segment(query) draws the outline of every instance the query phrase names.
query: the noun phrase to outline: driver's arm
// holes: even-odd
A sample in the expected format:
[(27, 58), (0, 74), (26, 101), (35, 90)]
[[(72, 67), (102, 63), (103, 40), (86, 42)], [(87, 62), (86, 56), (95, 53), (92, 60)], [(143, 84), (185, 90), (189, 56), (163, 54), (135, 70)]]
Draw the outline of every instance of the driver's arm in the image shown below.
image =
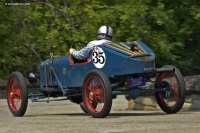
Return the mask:
[(87, 46), (81, 49), (82, 50), (76, 51), (76, 50), (71, 48), (70, 50), (70, 54), (71, 54), (77, 59), (82, 60), (88, 58), (89, 56), (90, 50), (94, 47), (90, 46)]

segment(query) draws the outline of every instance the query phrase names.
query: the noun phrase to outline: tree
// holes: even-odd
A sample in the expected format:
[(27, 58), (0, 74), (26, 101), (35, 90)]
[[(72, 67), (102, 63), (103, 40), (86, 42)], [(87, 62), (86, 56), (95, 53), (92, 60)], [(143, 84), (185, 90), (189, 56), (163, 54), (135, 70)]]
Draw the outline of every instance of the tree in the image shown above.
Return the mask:
[(199, 39), (199, 31), (198, 33), (200, 27), (199, 23), (200, 19), (200, 11), (199, 9), (200, 5), (200, 1), (196, 0), (183, 0), (185, 1), (179, 0), (175, 1), (171, 0), (166, 1), (162, 0), (157, 1), (155, 0), (150, 0), (146, 3), (151, 6), (149, 6), (149, 10), (147, 16), (147, 21), (151, 28), (149, 41), (158, 58), (157, 59), (157, 66), (161, 66), (165, 64), (173, 64), (180, 68), (184, 75), (199, 74), (200, 70), (199, 66), (200, 60), (198, 56), (200, 44)]
[[(162, 0), (117, 0), (113, 1), (107, 0), (64, 0), (60, 1), (54, 0), (12, 0), (9, 2), (29, 2), (30, 6), (6, 6), (2, 4), (0, 6), (0, 29), (1, 27), (0, 36), (0, 77), (5, 78), (13, 71), (17, 70), (21, 72), (26, 76), (29, 71), (39, 72), (39, 66), (40, 62), (48, 58), (51, 51), (57, 56), (68, 54), (68, 50), (73, 42), (78, 41), (88, 42), (97, 38), (97, 31), (100, 26), (105, 25), (111, 26), (114, 30), (113, 42), (126, 41), (140, 40), (144, 42), (152, 48), (156, 55), (156, 66), (160, 67), (167, 64), (171, 64), (176, 66), (181, 69), (182, 73), (186, 75), (196, 74), (200, 73), (200, 63), (198, 55), (200, 46), (199, 33), (200, 35), (200, 13), (199, 9), (200, 3), (198, 0), (175, 0), (177, 1), (171, 0), (166, 1)], [(2, 3), (8, 2), (7, 0), (3, 0)]]

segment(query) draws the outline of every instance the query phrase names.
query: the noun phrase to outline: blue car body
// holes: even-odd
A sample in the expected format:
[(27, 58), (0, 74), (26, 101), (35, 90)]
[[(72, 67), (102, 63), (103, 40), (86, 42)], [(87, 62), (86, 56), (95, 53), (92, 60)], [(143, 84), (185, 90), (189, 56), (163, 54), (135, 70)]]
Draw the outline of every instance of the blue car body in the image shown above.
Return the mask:
[[(96, 69), (99, 69), (104, 72), (107, 76), (107, 77), (111, 77), (125, 75), (136, 74), (149, 73), (154, 71), (155, 65), (155, 56), (153, 52), (147, 45), (140, 41), (136, 42), (136, 41), (132, 42), (114, 43), (113, 43), (97, 46), (100, 48), (104, 50), (106, 60), (104, 66), (101, 68), (97, 68), (94, 64), (94, 59), (92, 59), (92, 55), (91, 54), (90, 59), (92, 61), (80, 63), (70, 64), (69, 57), (70, 59), (70, 55), (59, 57), (61, 58), (49, 59), (46, 60), (40, 64), (40, 75), (41, 87), (51, 87), (59, 86), (59, 84), (65, 88), (76, 87), (82, 87), (83, 83), (84, 80), (89, 71)], [(135, 49), (135, 51), (131, 49), (131, 44), (136, 44)]]

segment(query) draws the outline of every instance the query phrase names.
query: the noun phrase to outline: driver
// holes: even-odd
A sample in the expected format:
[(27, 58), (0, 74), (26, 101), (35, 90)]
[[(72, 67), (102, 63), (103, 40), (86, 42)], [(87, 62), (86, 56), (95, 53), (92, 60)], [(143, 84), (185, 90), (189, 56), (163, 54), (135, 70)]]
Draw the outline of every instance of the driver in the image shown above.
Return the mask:
[(109, 43), (111, 43), (112, 38), (113, 34), (113, 29), (111, 27), (107, 26), (101, 26), (98, 31), (98, 40), (94, 40), (89, 42), (86, 47), (85, 47), (78, 51), (73, 48), (70, 48), (69, 53), (75, 57), (77, 59), (82, 60), (88, 58), (90, 56), (90, 52), (92, 48), (93, 50), (93, 46), (101, 45)]

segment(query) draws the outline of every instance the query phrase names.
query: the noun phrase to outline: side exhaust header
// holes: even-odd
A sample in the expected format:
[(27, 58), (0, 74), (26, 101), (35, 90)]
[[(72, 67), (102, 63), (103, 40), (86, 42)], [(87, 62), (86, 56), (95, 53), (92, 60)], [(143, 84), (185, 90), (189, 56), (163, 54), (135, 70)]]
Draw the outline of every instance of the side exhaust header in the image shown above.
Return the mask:
[(175, 69), (173, 68), (157, 68), (157, 70), (156, 68), (154, 72), (156, 73), (169, 72), (175, 72)]

